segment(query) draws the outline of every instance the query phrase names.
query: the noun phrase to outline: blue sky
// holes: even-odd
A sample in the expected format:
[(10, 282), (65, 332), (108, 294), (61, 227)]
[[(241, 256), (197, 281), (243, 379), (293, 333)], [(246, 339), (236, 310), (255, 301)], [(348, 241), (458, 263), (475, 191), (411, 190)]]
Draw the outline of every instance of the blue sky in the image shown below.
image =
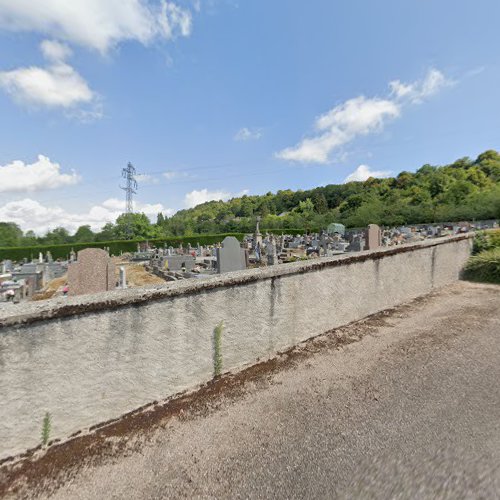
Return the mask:
[(96, 228), (122, 211), (123, 193), (119, 188), (121, 170), (130, 160), (141, 174), (136, 207), (151, 215), (161, 209), (168, 213), (210, 199), (247, 193), (259, 194), (280, 189), (302, 189), (374, 175), (383, 176), (417, 168), (425, 163), (440, 164), (498, 147), (500, 126), (499, 1), (408, 0), (348, 1), (316, 0), (214, 0), (206, 1), (72, 0), (70, 9), (66, 0), (0, 0), (0, 220), (11, 220), (39, 232), (62, 224), (72, 230), (86, 222)]

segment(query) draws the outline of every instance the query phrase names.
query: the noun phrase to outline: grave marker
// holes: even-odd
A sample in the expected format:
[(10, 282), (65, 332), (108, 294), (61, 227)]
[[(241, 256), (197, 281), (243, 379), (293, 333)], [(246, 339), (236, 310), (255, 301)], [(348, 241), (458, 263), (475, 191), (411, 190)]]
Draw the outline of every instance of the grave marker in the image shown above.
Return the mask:
[(217, 272), (220, 273), (242, 270), (246, 269), (246, 265), (245, 250), (241, 248), (239, 241), (234, 236), (227, 236), (222, 243), (222, 248), (217, 248)]
[(70, 264), (68, 268), (68, 286), (69, 288), (68, 295), (73, 296), (85, 294), (102, 292), (115, 289), (115, 267), (108, 254), (105, 250), (96, 248), (87, 248), (78, 252), (78, 261)]

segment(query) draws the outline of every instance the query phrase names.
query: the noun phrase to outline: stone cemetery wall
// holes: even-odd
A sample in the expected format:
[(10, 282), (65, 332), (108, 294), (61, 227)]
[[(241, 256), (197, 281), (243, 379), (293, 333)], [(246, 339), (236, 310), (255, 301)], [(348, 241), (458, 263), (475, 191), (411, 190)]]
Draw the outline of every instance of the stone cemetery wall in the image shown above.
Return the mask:
[(308, 338), (412, 299), (457, 280), (471, 249), (470, 235), (432, 240), (410, 245), (230, 273), (201, 280), (186, 280), (157, 288), (118, 290), (104, 293), (32, 303), (0, 313), (0, 458), (21, 452), (39, 443), (42, 422), (45, 412), (50, 412), (52, 419), (52, 437), (65, 438), (76, 431), (119, 416), (154, 400), (161, 400), (186, 389), (193, 389), (213, 377), (213, 329), (222, 319), (225, 323), (221, 343), (223, 371), (235, 371), (260, 359), (265, 359)]

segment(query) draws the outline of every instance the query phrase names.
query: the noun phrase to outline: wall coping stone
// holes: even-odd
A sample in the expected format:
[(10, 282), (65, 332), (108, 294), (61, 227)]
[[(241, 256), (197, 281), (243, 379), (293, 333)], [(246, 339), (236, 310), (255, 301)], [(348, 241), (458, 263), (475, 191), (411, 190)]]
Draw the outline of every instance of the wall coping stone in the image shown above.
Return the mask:
[(394, 255), (456, 242), (473, 238), (475, 233), (471, 232), (465, 234), (429, 239), (417, 242), (365, 251), (349, 253), (316, 259), (232, 272), (200, 279), (193, 278), (161, 285), (116, 290), (73, 297), (63, 297), (20, 304), (10, 304), (6, 307), (0, 307), (0, 331), (6, 327), (27, 325), (42, 321), (58, 319), (80, 314), (92, 313), (145, 303), (184, 295), (201, 293), (220, 288), (244, 285), (253, 282), (316, 271), (330, 267), (336, 267), (369, 260), (375, 260)]

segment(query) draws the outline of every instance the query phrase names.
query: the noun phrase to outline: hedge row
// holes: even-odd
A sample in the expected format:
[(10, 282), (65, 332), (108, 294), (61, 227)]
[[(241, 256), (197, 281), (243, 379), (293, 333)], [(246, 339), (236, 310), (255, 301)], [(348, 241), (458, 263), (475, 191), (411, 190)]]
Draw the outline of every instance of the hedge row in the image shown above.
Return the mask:
[[(100, 248), (109, 247), (110, 255), (119, 255), (123, 252), (135, 252), (137, 249), (137, 244), (147, 241), (143, 239), (135, 239), (133, 240), (126, 240), (95, 242), (52, 245), (45, 245), (26, 247), (8, 247), (0, 248), (0, 261), (4, 259), (9, 259), (15, 261), (20, 261), (26, 258), (29, 260), (38, 258), (39, 252), (45, 254), (49, 251), (54, 259), (67, 259), (72, 249), (76, 252), (85, 248)], [(227, 236), (234, 236), (240, 241), (244, 238), (244, 233), (225, 233), (227, 234), (197, 235), (190, 237), (172, 237), (146, 240), (152, 245), (157, 247), (170, 246), (178, 247), (181, 242), (185, 247), (189, 244), (195, 247), (198, 243), (201, 245), (208, 245), (220, 242)]]
[[(49, 251), (54, 259), (68, 259), (70, 253), (72, 249), (76, 252), (85, 248), (100, 248), (109, 247), (111, 255), (118, 255), (125, 252), (133, 252), (137, 250), (137, 244), (147, 241), (153, 246), (157, 247), (170, 246), (178, 247), (181, 242), (184, 247), (190, 244), (195, 247), (198, 244), (205, 246), (221, 242), (227, 236), (234, 236), (241, 242), (247, 233), (223, 233), (221, 234), (203, 234), (186, 237), (170, 237), (146, 240), (142, 239), (79, 243), (73, 243), (54, 245), (45, 245), (22, 247), (0, 247), (0, 261), (4, 259), (9, 259), (15, 261), (20, 261), (26, 258), (30, 260), (38, 258), (40, 251), (44, 254)], [(318, 231), (315, 227), (308, 230), (293, 228), (284, 228), (282, 229), (261, 229), (262, 233), (286, 234), (295, 235)]]

